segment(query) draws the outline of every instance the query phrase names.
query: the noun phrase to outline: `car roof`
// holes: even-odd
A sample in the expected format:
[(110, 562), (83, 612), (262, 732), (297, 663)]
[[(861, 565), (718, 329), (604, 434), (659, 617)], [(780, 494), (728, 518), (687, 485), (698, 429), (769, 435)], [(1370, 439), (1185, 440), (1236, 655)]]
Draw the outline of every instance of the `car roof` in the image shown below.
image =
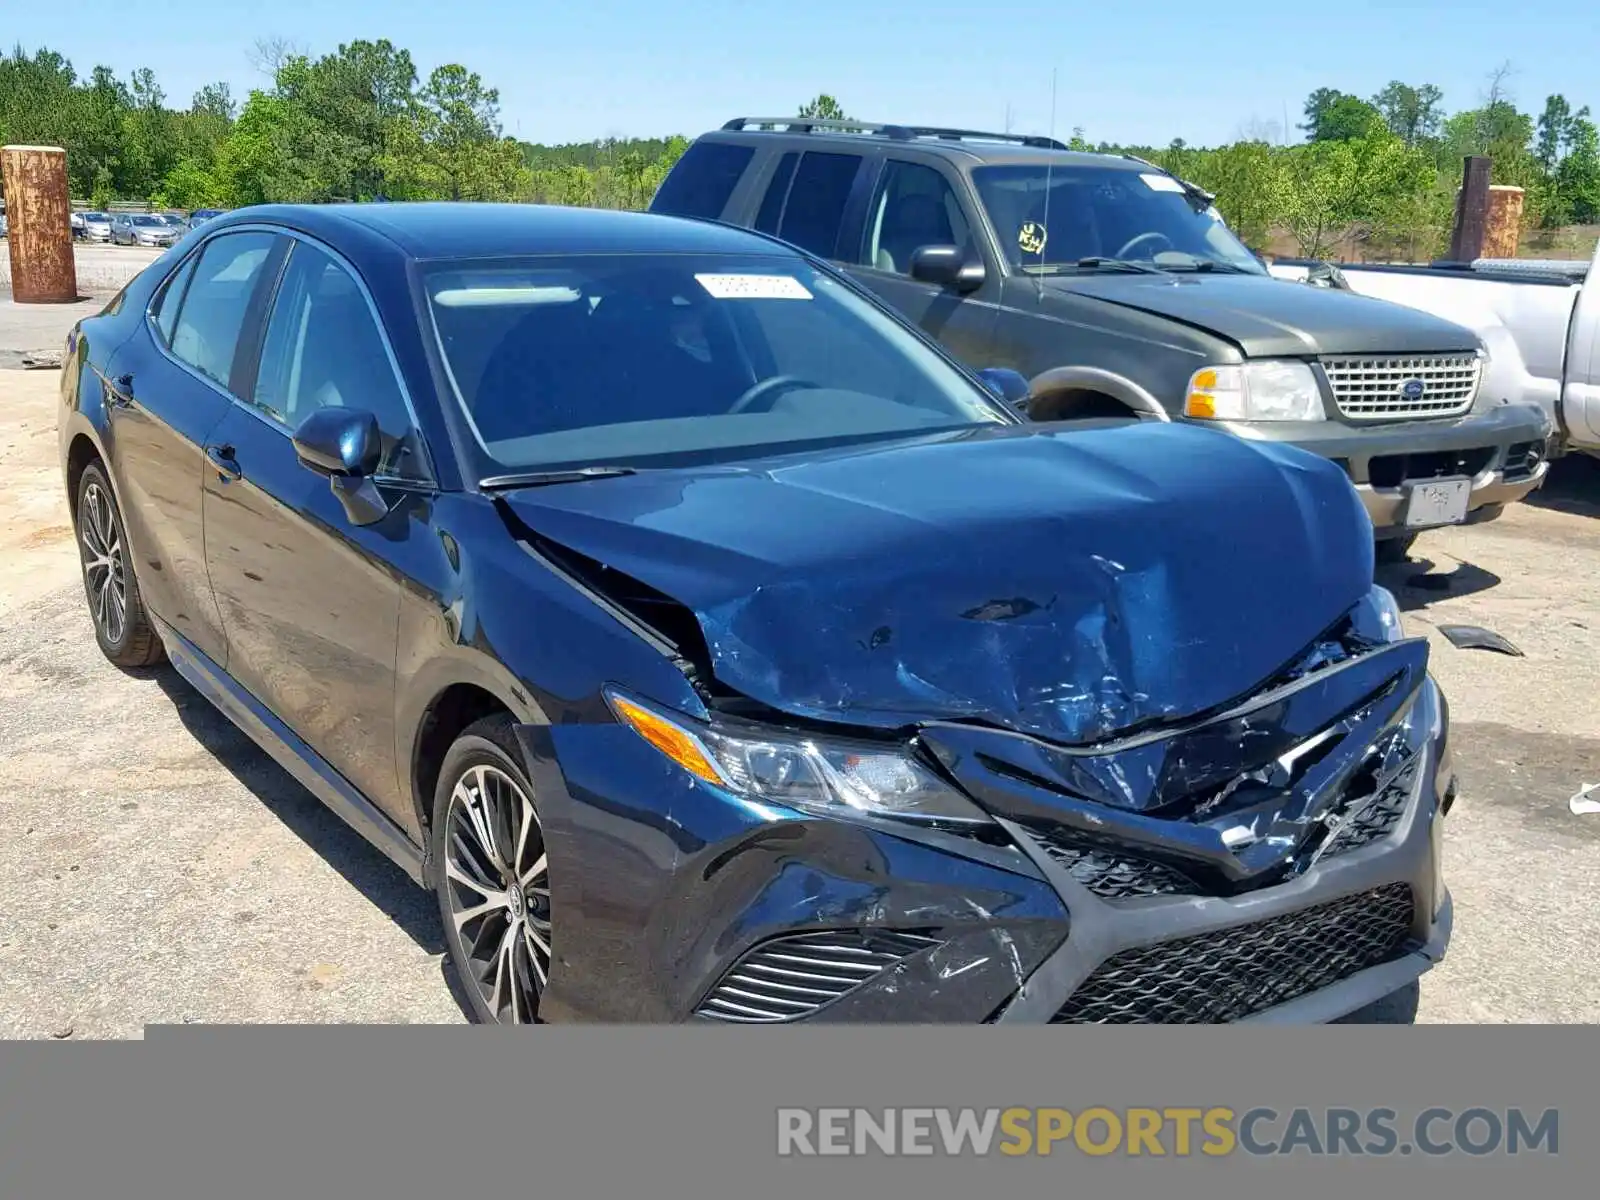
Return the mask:
[[(805, 122), (791, 118), (794, 127), (771, 129), (725, 127), (705, 134), (698, 140), (755, 146), (783, 143), (786, 149), (811, 148), (858, 153), (875, 150), (911, 150), (938, 155), (969, 166), (1090, 166), (1115, 170), (1146, 171), (1163, 169), (1130, 156), (1071, 150), (1056, 142), (1055, 147), (1027, 143), (1042, 140), (1023, 136), (950, 130), (922, 132), (916, 127), (847, 122), (852, 128), (829, 128), (824, 125), (803, 128)], [(745, 125), (774, 123), (757, 119), (744, 121)]]
[(721, 224), (645, 213), (512, 203), (386, 202), (258, 206), (232, 210), (217, 220), (217, 228), (256, 221), (275, 223), (318, 237), (338, 249), (377, 251), (381, 242), (415, 260), (613, 252), (796, 255), (792, 249), (773, 239)]

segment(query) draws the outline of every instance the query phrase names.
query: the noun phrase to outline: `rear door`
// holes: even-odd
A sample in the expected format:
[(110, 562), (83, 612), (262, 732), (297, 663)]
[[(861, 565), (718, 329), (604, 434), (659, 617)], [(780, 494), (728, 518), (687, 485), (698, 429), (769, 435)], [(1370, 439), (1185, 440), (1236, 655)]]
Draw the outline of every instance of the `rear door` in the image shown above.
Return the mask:
[[(370, 800), (407, 827), (413, 823), (398, 779), (394, 722), (397, 634), (403, 581), (429, 553), (427, 528), (414, 503), (431, 490), (431, 473), (386, 334), (354, 269), (316, 242), (295, 239), (271, 306), (250, 387), (210, 437), (214, 469), (207, 477), (203, 502), (209, 568), (227, 636), (229, 674)], [(353, 525), (325, 479), (299, 464), (290, 433), (312, 413), (327, 406), (366, 410), (377, 418), (387, 448), (376, 484), (390, 506), (389, 515), (371, 526)]]
[[(845, 261), (854, 276), (962, 360), (977, 368), (993, 365), (991, 338), (997, 317), (1002, 278), (998, 264), (988, 260), (963, 180), (938, 159), (892, 154), (886, 158), (866, 213), (860, 240), (846, 249)], [(954, 245), (966, 251), (969, 259), (985, 263), (985, 277), (981, 287), (966, 293), (914, 280), (909, 273), (911, 255), (919, 248), (932, 245)]]
[(226, 644), (206, 568), (200, 501), (207, 438), (233, 406), (234, 370), (241, 342), (265, 298), (265, 285), (273, 278), (279, 245), (275, 234), (242, 230), (210, 239), (179, 266), (155, 296), (143, 330), (120, 347), (108, 363), (107, 443), (143, 597), (150, 610), (220, 665), (225, 662)]

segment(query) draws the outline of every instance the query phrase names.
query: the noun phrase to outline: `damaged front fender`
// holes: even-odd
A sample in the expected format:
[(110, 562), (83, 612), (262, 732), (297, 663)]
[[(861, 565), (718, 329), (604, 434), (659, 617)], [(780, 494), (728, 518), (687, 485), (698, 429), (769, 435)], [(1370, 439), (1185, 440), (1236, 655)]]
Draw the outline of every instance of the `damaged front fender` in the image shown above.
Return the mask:
[[(620, 724), (561, 724), (516, 729), (537, 798), (551, 865), (551, 901), (557, 920), (551, 976), (540, 1007), (544, 1020), (649, 1023), (728, 1018), (750, 986), (735, 977), (751, 954), (784, 952), (780, 940), (819, 933), (851, 941), (838, 952), (883, 967), (803, 1014), (807, 1019), (980, 1022), (999, 1009), (1068, 934), (1069, 914), (1034, 862), (1008, 841), (824, 819), (768, 808), (693, 779)], [(776, 973), (752, 976), (773, 983), (777, 1004), (819, 989)], [(875, 937), (907, 953), (872, 957)], [(732, 1005), (711, 1003), (714, 993), (735, 997)]]

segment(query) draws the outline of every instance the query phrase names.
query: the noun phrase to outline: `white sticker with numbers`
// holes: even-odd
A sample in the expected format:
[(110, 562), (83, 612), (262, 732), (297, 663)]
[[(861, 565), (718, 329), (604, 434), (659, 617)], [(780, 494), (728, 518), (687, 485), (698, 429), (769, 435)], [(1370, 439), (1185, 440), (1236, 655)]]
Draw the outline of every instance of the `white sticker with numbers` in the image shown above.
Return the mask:
[(797, 279), (790, 276), (742, 274), (698, 274), (694, 277), (712, 297), (718, 299), (782, 299), (809, 300), (814, 298), (811, 292)]
[(1152, 173), (1142, 173), (1140, 177), (1151, 190), (1179, 193), (1184, 191), (1182, 184), (1176, 179), (1168, 175)]

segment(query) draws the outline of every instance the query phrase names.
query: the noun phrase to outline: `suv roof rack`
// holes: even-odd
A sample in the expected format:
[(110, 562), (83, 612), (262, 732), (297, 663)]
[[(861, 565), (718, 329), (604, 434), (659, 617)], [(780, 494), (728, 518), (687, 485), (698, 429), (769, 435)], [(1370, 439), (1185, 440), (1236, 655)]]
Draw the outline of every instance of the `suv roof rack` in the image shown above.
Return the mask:
[(1067, 145), (1052, 137), (1001, 133), (941, 127), (917, 126), (807, 117), (739, 117), (726, 122), (721, 129), (728, 131), (776, 131), (805, 133), (818, 132), (856, 133), (907, 141), (923, 138), (945, 141), (975, 140), (1005, 142), (1038, 149), (1069, 150)]

